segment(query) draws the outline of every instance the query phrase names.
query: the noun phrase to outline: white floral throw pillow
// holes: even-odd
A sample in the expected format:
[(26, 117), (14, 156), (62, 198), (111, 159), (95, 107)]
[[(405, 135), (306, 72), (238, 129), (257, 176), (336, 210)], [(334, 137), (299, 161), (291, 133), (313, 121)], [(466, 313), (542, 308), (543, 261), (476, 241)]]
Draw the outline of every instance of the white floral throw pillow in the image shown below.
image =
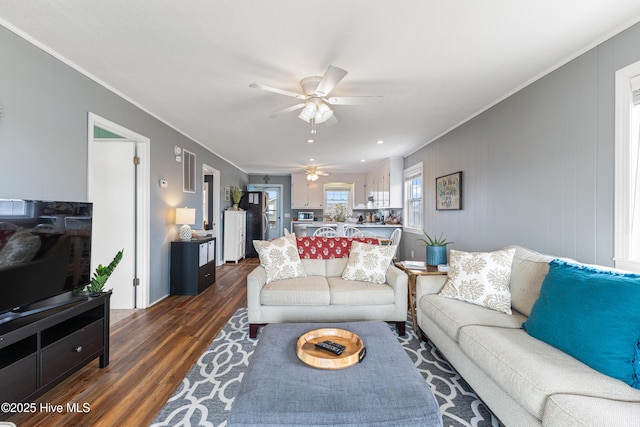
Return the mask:
[(466, 252), (450, 250), (450, 268), (447, 281), (438, 295), (458, 299), (512, 315), (511, 306), (511, 296), (509, 286), (511, 274), (511, 266), (515, 252), (515, 248), (511, 248), (488, 253), (478, 252)]
[(363, 281), (382, 284), (386, 282), (386, 273), (397, 246), (389, 245), (374, 245), (353, 241), (348, 261), (341, 277), (346, 280), (352, 280)]
[(298, 253), (295, 234), (289, 234), (277, 239), (267, 241), (255, 240), (253, 242), (255, 248), (258, 253), (261, 264), (265, 269), (266, 273), (266, 284), (272, 281), (298, 277), (305, 277), (306, 273), (303, 266)]

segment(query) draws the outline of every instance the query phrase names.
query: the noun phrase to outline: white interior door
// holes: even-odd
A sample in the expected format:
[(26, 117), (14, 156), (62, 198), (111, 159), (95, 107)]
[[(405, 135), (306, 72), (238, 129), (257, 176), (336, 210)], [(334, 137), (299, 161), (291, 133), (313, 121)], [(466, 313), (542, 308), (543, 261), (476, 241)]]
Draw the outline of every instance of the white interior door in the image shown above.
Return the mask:
[(118, 309), (135, 308), (135, 300), (134, 280), (135, 274), (135, 187), (135, 167), (133, 161), (135, 153), (135, 142), (120, 140), (94, 140), (91, 151), (92, 163), (92, 198), (93, 205), (92, 246), (92, 272), (98, 264), (108, 265), (119, 250), (124, 249), (123, 258), (106, 283), (106, 289), (113, 289), (111, 300), (111, 308)]
[(222, 221), (220, 206), (220, 171), (208, 165), (204, 164), (203, 167), (203, 173), (205, 176), (211, 176), (212, 180), (209, 187), (203, 195), (203, 201), (204, 207), (203, 212), (205, 217), (207, 216), (207, 212), (209, 207), (207, 202), (209, 190), (212, 194), (212, 219), (210, 232), (213, 237), (216, 237), (216, 265), (220, 265), (223, 263), (222, 258), (222, 238), (220, 238), (219, 225)]

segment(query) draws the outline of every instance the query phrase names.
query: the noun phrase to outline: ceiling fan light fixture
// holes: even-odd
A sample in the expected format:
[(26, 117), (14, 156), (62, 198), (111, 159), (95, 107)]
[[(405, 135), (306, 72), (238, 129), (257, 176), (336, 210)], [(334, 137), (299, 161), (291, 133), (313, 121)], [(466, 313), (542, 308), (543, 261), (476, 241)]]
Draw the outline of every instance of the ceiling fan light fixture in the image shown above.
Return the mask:
[[(300, 113), (298, 117), (303, 120), (313, 125), (325, 122), (333, 116), (333, 112), (329, 106), (321, 100), (317, 98), (311, 98), (305, 105)], [(316, 133), (313, 130), (312, 128), (312, 133)]]
[(329, 119), (333, 116), (333, 112), (327, 104), (323, 103), (321, 103), (316, 114), (315, 119), (316, 123), (322, 123)]
[(318, 180), (319, 176), (314, 172), (308, 174), (306, 179), (310, 181), (314, 181)]
[(299, 118), (307, 122), (308, 122), (315, 117), (316, 117), (318, 110), (318, 105), (316, 101), (317, 100), (311, 99), (306, 103), (301, 112), (299, 116)]

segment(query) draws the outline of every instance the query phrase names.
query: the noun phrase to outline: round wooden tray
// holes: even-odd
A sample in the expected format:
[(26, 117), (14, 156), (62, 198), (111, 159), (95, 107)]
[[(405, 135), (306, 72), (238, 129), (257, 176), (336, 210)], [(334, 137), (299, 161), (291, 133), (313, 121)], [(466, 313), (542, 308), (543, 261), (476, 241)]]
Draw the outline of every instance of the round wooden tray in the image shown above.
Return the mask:
[[(336, 328), (323, 328), (310, 331), (300, 336), (296, 345), (296, 353), (299, 359), (305, 363), (316, 368), (330, 370), (336, 370), (346, 368), (362, 361), (366, 354), (366, 350), (359, 336), (349, 331)], [(315, 343), (327, 340), (340, 344), (346, 347), (341, 355), (336, 355), (326, 351), (316, 348)]]

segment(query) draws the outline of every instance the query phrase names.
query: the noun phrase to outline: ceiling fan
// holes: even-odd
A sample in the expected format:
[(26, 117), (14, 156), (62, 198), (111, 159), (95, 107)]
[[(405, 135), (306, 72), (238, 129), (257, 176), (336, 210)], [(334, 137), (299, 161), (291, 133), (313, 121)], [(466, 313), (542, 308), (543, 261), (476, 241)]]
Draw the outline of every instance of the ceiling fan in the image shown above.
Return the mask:
[(325, 172), (319, 171), (317, 167), (313, 166), (309, 166), (311, 167), (308, 167), (306, 172), (307, 176), (306, 179), (310, 181), (315, 181), (319, 179), (319, 176), (329, 176), (330, 174)]
[(362, 96), (340, 97), (329, 97), (328, 95), (345, 76), (348, 72), (341, 68), (331, 65), (327, 69), (322, 77), (316, 76), (303, 78), (300, 82), (303, 94), (285, 90), (279, 89), (255, 83), (250, 84), (249, 87), (258, 89), (299, 99), (301, 102), (297, 104), (270, 114), (270, 117), (276, 117), (280, 115), (302, 109), (298, 117), (312, 125), (311, 133), (315, 133), (315, 124), (327, 122), (330, 118), (337, 122), (333, 112), (329, 105), (361, 105), (373, 101), (379, 100), (382, 96)]

